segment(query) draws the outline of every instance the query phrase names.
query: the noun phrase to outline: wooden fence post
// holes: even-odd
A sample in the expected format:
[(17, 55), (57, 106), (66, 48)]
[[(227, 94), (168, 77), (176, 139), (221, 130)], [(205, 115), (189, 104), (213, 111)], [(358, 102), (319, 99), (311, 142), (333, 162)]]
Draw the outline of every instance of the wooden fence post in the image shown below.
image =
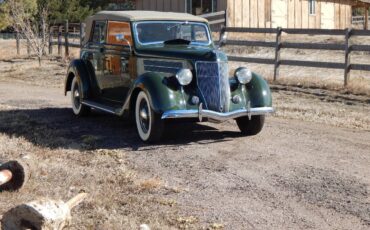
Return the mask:
[(226, 11), (225, 9), (225, 27), (228, 27), (229, 25), (229, 20), (228, 15), (229, 17), (228, 13), (227, 9)]
[(17, 55), (20, 55), (20, 38), (18, 30), (16, 33), (16, 43)]
[(80, 23), (80, 32), (79, 30), (80, 34), (79, 32), (80, 40), (80, 48), (82, 48), (82, 44), (84, 36), (84, 23)]
[(279, 76), (280, 64), (280, 57), (281, 43), (281, 39), (282, 29), (283, 28), (279, 27), (277, 29), (276, 39), (275, 54), (274, 77), (274, 81), (276, 81)]
[(69, 44), (68, 40), (69, 34), (69, 25), (68, 20), (65, 21), (64, 30), (64, 41), (65, 45), (64, 43), (65, 47), (65, 56), (69, 56)]
[(31, 41), (27, 40), (27, 54), (30, 55), (31, 51), (30, 42)]
[(50, 27), (49, 36), (49, 54), (50, 56), (53, 52), (53, 27)]
[(58, 29), (58, 55), (61, 55), (62, 38), (62, 28), (59, 24)]
[(350, 41), (352, 30), (351, 28), (347, 28), (346, 30), (345, 41), (345, 61), (344, 78), (344, 86), (346, 87), (348, 84), (350, 76), (351, 64), (350, 56), (351, 48), (351, 43)]

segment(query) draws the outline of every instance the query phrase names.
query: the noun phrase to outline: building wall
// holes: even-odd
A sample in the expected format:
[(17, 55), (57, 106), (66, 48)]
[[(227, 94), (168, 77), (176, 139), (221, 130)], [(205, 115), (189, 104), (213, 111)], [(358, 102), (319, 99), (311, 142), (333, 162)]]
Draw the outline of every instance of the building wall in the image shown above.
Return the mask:
[(308, 0), (227, 0), (228, 5), (227, 10), (229, 19), (228, 26), (243, 27), (274, 28), (278, 27), (289, 28), (313, 28), (336, 29), (343, 29), (351, 26), (351, 18), (353, 1), (349, 0), (316, 0), (316, 13), (312, 15), (309, 14)]
[(265, 23), (266, 21), (265, 6), (266, 8), (266, 0), (228, 0), (227, 3), (228, 22), (228, 26), (243, 27), (266, 27)]
[(186, 11), (185, 6), (185, 0), (137, 0), (136, 3), (136, 9), (139, 10), (150, 10), (157, 11), (176, 12), (184, 12)]
[[(186, 12), (186, 8), (185, 8), (187, 0), (136, 0), (136, 9), (139, 10), (152, 10), (156, 11), (173, 12)], [(217, 0), (217, 11), (222, 11), (226, 9), (227, 7), (227, 0)], [(194, 0), (192, 1), (196, 1), (198, 0)]]
[[(351, 0), (316, 0), (316, 12), (313, 16), (309, 14), (308, 0), (218, 0), (217, 5), (218, 11), (228, 10), (228, 26), (243, 27), (270, 28), (282, 27), (285, 28), (312, 28), (335, 29), (342, 29), (351, 27), (352, 6), (355, 2)], [(136, 0), (136, 10), (148, 10), (180, 12), (186, 12), (186, 0)]]

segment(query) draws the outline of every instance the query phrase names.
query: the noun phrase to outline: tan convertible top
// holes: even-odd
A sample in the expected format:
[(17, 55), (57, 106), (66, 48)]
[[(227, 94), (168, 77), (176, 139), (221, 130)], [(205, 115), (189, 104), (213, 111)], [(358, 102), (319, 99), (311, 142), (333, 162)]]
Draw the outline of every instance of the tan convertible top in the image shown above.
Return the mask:
[(200, 17), (185, 13), (162, 12), (154, 11), (101, 11), (96, 14), (90, 17), (96, 20), (103, 19), (111, 20), (130, 21), (155, 20), (176, 20), (193, 21), (206, 22), (207, 20), (201, 17)]
[(96, 14), (87, 18), (86, 23), (86, 33), (83, 41), (83, 45), (87, 43), (89, 39), (92, 25), (93, 21), (98, 20), (124, 21), (137, 21), (160, 20), (166, 20), (183, 21), (206, 22), (208, 21), (201, 17), (200, 17), (185, 13), (162, 12), (154, 11), (101, 11)]

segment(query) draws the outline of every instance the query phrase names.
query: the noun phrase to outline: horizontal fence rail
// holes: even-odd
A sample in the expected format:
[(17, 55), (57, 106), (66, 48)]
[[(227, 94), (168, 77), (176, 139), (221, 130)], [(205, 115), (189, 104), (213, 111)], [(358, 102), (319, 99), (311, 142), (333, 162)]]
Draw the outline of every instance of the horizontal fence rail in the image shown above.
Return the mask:
[(199, 15), (199, 16), (204, 18), (207, 19), (212, 31), (219, 31), (222, 27), (226, 27), (227, 21), (227, 12), (225, 11), (219, 11), (221, 12), (207, 13), (208, 14)]
[[(365, 20), (365, 16), (353, 16), (352, 19), (352, 24), (363, 24)], [(368, 18), (368, 21), (370, 21), (370, 15)]]
[(5, 33), (1, 32), (0, 35), (0, 39), (6, 39), (4, 40), (9, 39), (15, 39), (16, 37), (16, 33), (15, 32), (13, 33)]
[(0, 33), (0, 39), (5, 39), (3, 40), (9, 39), (13, 40), (14, 38), (16, 41), (16, 45), (17, 55), (21, 54), (20, 53), (21, 47), (21, 40), (26, 40), (27, 54), (30, 55), (31, 51), (30, 43), (25, 37), (22, 33), (14, 32), (10, 32), (12, 33)]
[[(62, 55), (62, 48), (64, 45), (65, 51), (65, 55), (68, 56), (69, 54), (69, 48), (72, 47), (76, 48), (80, 48), (82, 43), (83, 38), (85, 35), (85, 24), (83, 23), (70, 23), (66, 21), (62, 23), (56, 23), (50, 26), (49, 35), (49, 54), (53, 54), (53, 46), (57, 46), (58, 48), (58, 55)], [(80, 42), (77, 43), (75, 42), (71, 42), (72, 39), (76, 39)]]
[[(257, 47), (266, 47), (275, 49), (275, 58), (260, 58), (246, 57), (228, 56), (229, 61), (245, 62), (263, 64), (274, 64), (274, 80), (277, 80), (279, 73), (279, 67), (283, 65), (290, 66), (295, 66), (319, 68), (342, 69), (344, 70), (344, 85), (347, 87), (351, 70), (355, 70), (370, 71), (370, 65), (362, 64), (357, 64), (351, 63), (350, 57), (351, 51), (370, 51), (370, 45), (363, 45), (351, 44), (351, 38), (354, 36), (370, 36), (370, 31), (362, 30), (345, 29), (343, 30), (315, 29), (299, 29), (267, 28), (249, 28), (228, 27), (221, 29), (220, 41), (217, 43), (221, 46), (230, 45), (236, 46)], [(297, 49), (320, 50), (344, 51), (344, 63), (334, 62), (305, 61), (299, 60), (283, 60), (279, 57), (282, 49)], [(291, 34), (316, 35), (329, 35), (344, 36), (343, 44), (308, 43), (298, 42), (282, 42), (282, 33)], [(239, 40), (228, 40), (224, 33), (250, 33), (273, 34), (277, 37), (275, 42)]]

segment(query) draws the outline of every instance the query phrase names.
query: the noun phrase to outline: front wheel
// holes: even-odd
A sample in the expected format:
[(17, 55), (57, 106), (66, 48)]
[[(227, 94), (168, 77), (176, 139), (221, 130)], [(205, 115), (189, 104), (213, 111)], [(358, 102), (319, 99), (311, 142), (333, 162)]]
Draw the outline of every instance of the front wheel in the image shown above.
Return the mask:
[(136, 100), (135, 109), (135, 117), (136, 125), (139, 137), (145, 142), (156, 142), (160, 140), (162, 136), (164, 129), (164, 123), (160, 115), (153, 110), (150, 104), (149, 96), (142, 90), (138, 95)]
[(236, 119), (237, 124), (242, 134), (248, 136), (257, 135), (262, 129), (264, 125), (265, 117), (264, 115), (255, 115), (257, 116), (252, 116), (250, 120), (248, 117), (241, 117)]

